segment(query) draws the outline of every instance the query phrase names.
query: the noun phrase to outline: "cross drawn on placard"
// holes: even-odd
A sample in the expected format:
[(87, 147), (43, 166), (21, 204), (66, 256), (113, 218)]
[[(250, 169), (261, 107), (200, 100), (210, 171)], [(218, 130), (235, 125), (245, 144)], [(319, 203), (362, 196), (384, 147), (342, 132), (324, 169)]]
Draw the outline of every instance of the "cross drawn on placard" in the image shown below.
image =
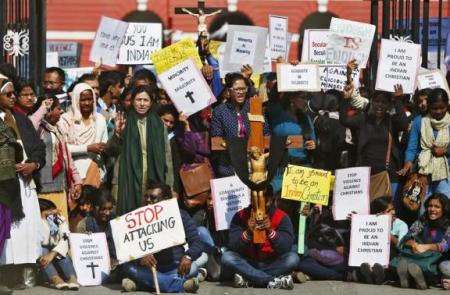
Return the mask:
[(175, 8), (175, 14), (179, 15), (184, 14), (190, 15), (196, 17), (198, 22), (198, 31), (199, 33), (205, 31), (207, 31), (206, 22), (206, 18), (223, 12), (226, 12), (228, 10), (226, 8), (216, 7), (205, 7), (205, 0), (198, 0), (197, 3), (197, 7), (188, 7), (184, 8), (180, 7)]
[(191, 103), (195, 103), (195, 101), (193, 97), (194, 92), (190, 91), (187, 91), (185, 97), (185, 98), (189, 98), (191, 102)]
[(86, 265), (87, 268), (91, 268), (92, 274), (92, 278), (95, 279), (95, 268), (100, 266), (96, 264), (95, 265), (92, 261), (90, 264)]

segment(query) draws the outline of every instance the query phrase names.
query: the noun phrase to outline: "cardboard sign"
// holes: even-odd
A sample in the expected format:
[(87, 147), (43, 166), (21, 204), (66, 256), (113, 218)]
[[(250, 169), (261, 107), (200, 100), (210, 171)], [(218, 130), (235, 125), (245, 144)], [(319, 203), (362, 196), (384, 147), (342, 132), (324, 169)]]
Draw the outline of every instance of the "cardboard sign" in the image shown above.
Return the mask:
[(450, 94), (449, 87), (446, 78), (443, 76), (442, 71), (438, 70), (433, 70), (435, 71), (430, 71), (427, 73), (419, 74), (417, 77), (418, 85), (418, 89), (421, 90), (427, 88), (441, 88), (445, 90)]
[(288, 18), (283, 16), (269, 15), (269, 35), (270, 53), (271, 59), (275, 60), (281, 56), (285, 61), (288, 56), (288, 47), (287, 49), (288, 43)]
[(363, 263), (368, 263), (373, 266), (376, 262), (387, 268), (389, 264), (390, 247), (391, 215), (369, 215), (353, 214), (351, 222), (351, 234), (349, 260), (349, 266), (359, 267)]
[(79, 67), (80, 59), (81, 47), (80, 43), (76, 42), (51, 41), (50, 41), (47, 41), (47, 52), (58, 52), (58, 57), (59, 67), (64, 68), (70, 68)]
[(375, 25), (336, 18), (333, 17), (330, 24), (330, 30), (329, 41), (327, 45), (327, 60), (335, 64), (346, 64), (351, 60), (355, 58), (360, 68), (365, 68), (369, 57), (375, 31)]
[(92, 67), (83, 67), (79, 68), (68, 68), (64, 70), (66, 75), (65, 84), (66, 85), (70, 85), (76, 81), (80, 77), (84, 74), (88, 73), (92, 73), (94, 68)]
[(47, 68), (52, 67), (59, 67), (59, 63), (58, 52), (46, 52), (46, 66)]
[(189, 38), (186, 38), (152, 54), (151, 58), (155, 67), (156, 71), (159, 75), (170, 69), (189, 58), (193, 58), (196, 65), (200, 70), (203, 65), (193, 40)]
[(295, 66), (290, 64), (277, 64), (277, 82), (279, 92), (300, 91), (320, 91), (320, 83), (319, 66), (316, 64), (303, 64), (301, 63)]
[(93, 286), (100, 285), (107, 280), (111, 269), (109, 252), (105, 233), (81, 234), (71, 233), (69, 239), (71, 252), (71, 256), (76, 273), (78, 282), (83, 286)]
[(353, 211), (359, 214), (370, 214), (370, 167), (353, 167), (355, 168), (339, 169), (334, 172), (336, 177), (333, 194), (333, 209), (332, 207), (333, 215), (335, 220), (345, 220), (349, 214)]
[[(326, 91), (331, 89), (335, 89), (339, 91), (343, 91), (345, 86), (347, 85), (347, 69), (346, 65), (319, 65), (320, 73), (320, 86), (322, 90)], [(352, 73), (353, 83), (354, 87), (357, 88), (359, 87), (359, 69), (355, 69)]]
[(322, 64), (331, 64), (327, 60), (327, 47), (329, 40), (330, 31), (326, 29), (309, 29), (304, 31), (304, 36), (302, 46), (302, 56), (301, 58), (302, 62), (310, 62)]
[(236, 212), (250, 205), (250, 189), (236, 176), (230, 176), (211, 180), (211, 189), (214, 212), (216, 231), (225, 230), (229, 229), (232, 219)]
[(377, 76), (375, 89), (394, 92), (394, 84), (402, 84), (404, 94), (413, 94), (416, 88), (416, 79), (420, 66), (420, 56), (421, 48), (420, 44), (416, 44), (396, 41), (386, 39), (382, 39), (377, 71)]
[(95, 37), (91, 50), (89, 60), (93, 62), (102, 64), (110, 66), (115, 66), (119, 50), (128, 27), (128, 23), (108, 17), (102, 16)]
[(227, 39), (223, 64), (223, 70), (230, 72), (238, 72), (241, 70), (242, 66), (247, 64), (251, 65), (255, 74), (259, 74), (263, 73), (264, 67), (264, 54), (261, 54), (265, 51), (267, 38), (267, 28), (251, 26), (244, 26), (230, 25), (227, 34)]
[(159, 75), (159, 80), (163, 85), (174, 104), (179, 112), (187, 116), (190, 116), (217, 101), (215, 97), (203, 76), (194, 63), (193, 59), (190, 58)]
[(288, 165), (283, 176), (281, 198), (323, 205), (328, 205), (330, 190), (331, 172), (329, 171), (314, 169), (300, 166)]
[(162, 48), (162, 23), (129, 23), (128, 28), (119, 51), (119, 57), (117, 63), (120, 64), (134, 65), (141, 64), (151, 64), (151, 54), (156, 51)]
[(172, 199), (164, 201), (151, 205), (139, 208), (131, 212), (110, 221), (117, 258), (120, 264), (138, 259), (150, 254), (185, 243), (185, 233), (177, 201), (174, 197)]

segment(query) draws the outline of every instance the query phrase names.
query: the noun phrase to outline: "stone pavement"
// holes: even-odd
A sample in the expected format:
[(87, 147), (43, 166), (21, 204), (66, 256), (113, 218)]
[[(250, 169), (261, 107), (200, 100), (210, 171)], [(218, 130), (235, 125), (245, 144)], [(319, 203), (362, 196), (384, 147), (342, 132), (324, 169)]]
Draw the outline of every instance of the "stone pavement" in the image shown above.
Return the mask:
[[(390, 286), (383, 286), (369, 285), (331, 281), (314, 281), (303, 284), (296, 284), (293, 291), (279, 290), (256, 289), (252, 288), (244, 289), (236, 289), (227, 285), (216, 283), (205, 282), (201, 284), (200, 289), (196, 294), (221, 295), (247, 295), (254, 294), (256, 295), (281, 294), (321, 295), (414, 295), (418, 294), (427, 295), (449, 294), (449, 291), (445, 291), (438, 289), (429, 289), (425, 291), (410, 289), (402, 289)], [(120, 286), (116, 285), (105, 285), (107, 286), (87, 287), (82, 287), (79, 292), (69, 291), (60, 291), (43, 287), (37, 287), (22, 291), (15, 291), (13, 295), (102, 295), (121, 294)], [(148, 292), (134, 292), (129, 294), (148, 294)]]

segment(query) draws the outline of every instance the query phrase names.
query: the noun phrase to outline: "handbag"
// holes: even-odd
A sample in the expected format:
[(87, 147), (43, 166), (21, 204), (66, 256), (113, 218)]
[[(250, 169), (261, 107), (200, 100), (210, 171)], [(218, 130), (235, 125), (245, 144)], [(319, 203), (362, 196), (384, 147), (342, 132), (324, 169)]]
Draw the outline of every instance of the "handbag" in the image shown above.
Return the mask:
[(402, 200), (403, 205), (411, 212), (417, 212), (421, 206), (421, 204), (425, 197), (428, 179), (426, 175), (421, 175), (417, 173), (412, 173), (408, 178), (405, 184), (403, 189)]
[(212, 168), (208, 160), (205, 159), (205, 161), (201, 163), (196, 163), (182, 166), (179, 172), (180, 178), (183, 185), (184, 190), (185, 194), (185, 205), (189, 208), (191, 208), (205, 205), (206, 201), (210, 196), (210, 192), (211, 188), (210, 184), (210, 180), (213, 179), (213, 173)]
[(391, 154), (392, 148), (392, 137), (389, 131), (388, 141), (388, 145), (385, 160), (386, 169), (383, 171), (378, 173), (371, 176), (370, 181), (370, 202), (380, 197), (387, 196), (392, 196), (392, 192), (390, 179), (388, 171), (390, 163)]

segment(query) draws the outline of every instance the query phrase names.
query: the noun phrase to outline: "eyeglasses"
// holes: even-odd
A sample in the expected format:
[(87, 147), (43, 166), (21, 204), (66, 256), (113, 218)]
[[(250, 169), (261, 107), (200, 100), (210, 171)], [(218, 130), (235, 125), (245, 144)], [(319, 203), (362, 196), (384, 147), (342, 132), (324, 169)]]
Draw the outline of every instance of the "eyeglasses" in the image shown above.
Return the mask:
[(248, 89), (246, 88), (231, 88), (229, 89), (236, 93), (247, 93)]

